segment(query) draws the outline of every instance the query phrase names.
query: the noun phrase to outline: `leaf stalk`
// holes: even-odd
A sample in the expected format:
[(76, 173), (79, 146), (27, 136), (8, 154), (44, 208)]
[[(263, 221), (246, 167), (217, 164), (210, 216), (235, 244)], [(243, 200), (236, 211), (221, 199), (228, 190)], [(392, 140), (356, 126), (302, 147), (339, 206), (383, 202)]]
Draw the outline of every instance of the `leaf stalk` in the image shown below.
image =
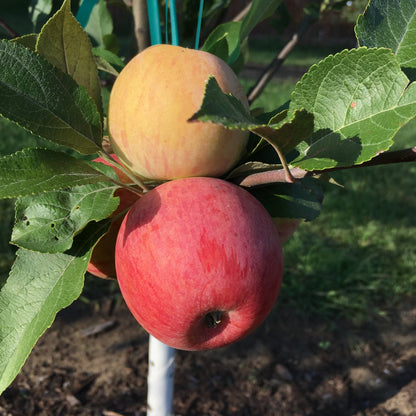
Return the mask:
[[(101, 157), (112, 165), (118, 168), (132, 180), (132, 182), (139, 186), (143, 192), (139, 193), (140, 196), (144, 192), (148, 192), (150, 189), (144, 184), (142, 180), (135, 176), (127, 169), (123, 165), (118, 162), (109, 154), (104, 150), (100, 150), (98, 153), (100, 157)], [(136, 193), (138, 193), (136, 188), (121, 183), (116, 181), (112, 181)]]

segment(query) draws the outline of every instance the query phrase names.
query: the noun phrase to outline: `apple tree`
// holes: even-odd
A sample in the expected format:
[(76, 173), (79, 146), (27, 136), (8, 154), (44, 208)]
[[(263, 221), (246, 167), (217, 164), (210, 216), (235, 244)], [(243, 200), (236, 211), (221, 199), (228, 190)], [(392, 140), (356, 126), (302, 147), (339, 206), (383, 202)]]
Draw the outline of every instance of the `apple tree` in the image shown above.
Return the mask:
[[(57, 313), (77, 299), (83, 291), (84, 279), (94, 251), (109, 231), (116, 218), (131, 215), (130, 205), (146, 201), (179, 179), (174, 176), (166, 178), (149, 178), (135, 174), (129, 163), (129, 154), (117, 154), (117, 148), (109, 146), (108, 134), (111, 129), (111, 111), (103, 99), (102, 82), (116, 79), (129, 66), (117, 54), (117, 39), (114, 35), (111, 17), (103, 0), (85, 15), (81, 5), (75, 18), (70, 0), (65, 0), (51, 16), (52, 2), (32, 2), (32, 19), (36, 32), (0, 41), (0, 114), (38, 136), (51, 142), (54, 146), (28, 148), (0, 159), (0, 198), (15, 200), (15, 220), (10, 242), (17, 248), (15, 260), (0, 293), (0, 392), (4, 391), (17, 375), (38, 339), (53, 322)], [(258, 202), (270, 218), (291, 220), (294, 231), (301, 220), (313, 221), (320, 213), (323, 196), (323, 183), (331, 179), (332, 172), (382, 164), (416, 161), (416, 148), (389, 151), (400, 128), (416, 116), (416, 52), (414, 34), (416, 27), (416, 4), (407, 0), (371, 0), (355, 24), (357, 46), (327, 57), (309, 69), (295, 87), (287, 104), (270, 112), (244, 105), (241, 99), (223, 90), (215, 76), (210, 76), (201, 87), (200, 99), (192, 114), (186, 116), (186, 123), (219, 126), (223, 132), (243, 132), (248, 139), (244, 151), (234, 165), (215, 179), (237, 189)], [(273, 15), (282, 2), (278, 0), (253, 0), (238, 20), (216, 24), (201, 46), (195, 41), (195, 48), (219, 58), (237, 73), (245, 64), (247, 39), (255, 28)], [(249, 104), (259, 94), (298, 38), (327, 8), (344, 6), (344, 1), (312, 1), (306, 10), (305, 18), (291, 45), (284, 49), (248, 96)], [(148, 23), (153, 43), (161, 43), (158, 2), (150, 2)], [(195, 206), (201, 206), (201, 188), (190, 186), (183, 195), (192, 195), (180, 205), (186, 215)], [(171, 20), (170, 44), (180, 45), (174, 1), (165, 9)], [(170, 116), (155, 105), (139, 123), (161, 123)], [(120, 190), (126, 190), (135, 198), (114, 216), (121, 201)], [(164, 143), (149, 136), (150, 145), (162, 155)], [(216, 328), (222, 317), (211, 313), (207, 325)], [(238, 262), (245, 262), (258, 255), (242, 250)], [(199, 34), (202, 12), (201, 7), (189, 15), (199, 16), (197, 30)], [(155, 164), (169, 163), (168, 156), (150, 161)], [(227, 248), (216, 245), (217, 254), (221, 257)], [(143, 241), (137, 250), (151, 250)], [(172, 80), (163, 85), (165, 89), (174, 88)], [(211, 2), (227, 8), (230, 2)], [(242, 224), (245, 220), (242, 212), (237, 219)], [(114, 256), (114, 247), (108, 250), (108, 256)], [(252, 220), (244, 233), (257, 222)], [(99, 156), (104, 163), (93, 162)], [(157, 259), (150, 251), (149, 258)]]

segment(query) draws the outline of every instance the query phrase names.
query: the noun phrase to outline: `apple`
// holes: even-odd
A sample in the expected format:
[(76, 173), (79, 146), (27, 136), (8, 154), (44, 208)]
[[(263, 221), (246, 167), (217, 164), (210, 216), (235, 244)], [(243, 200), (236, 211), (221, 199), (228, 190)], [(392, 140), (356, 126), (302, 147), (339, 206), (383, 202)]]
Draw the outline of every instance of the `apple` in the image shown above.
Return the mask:
[[(97, 243), (94, 248), (87, 268), (87, 271), (95, 276), (107, 279), (116, 279), (115, 260), (115, 248), (118, 232), (124, 216), (118, 216), (118, 214), (134, 204), (138, 198), (137, 194), (124, 188), (120, 188), (115, 191), (114, 196), (119, 197), (120, 201), (118, 207), (110, 216), (114, 218), (107, 233), (103, 235), (101, 239)], [(119, 169), (113, 166), (118, 178), (121, 183), (130, 183), (132, 180)], [(93, 161), (111, 166), (111, 164), (102, 158), (98, 158)], [(119, 161), (116, 155), (112, 154), (112, 157), (117, 161)]]
[(247, 97), (236, 75), (225, 62), (211, 53), (172, 45), (155, 45), (145, 49), (128, 62), (116, 79), (110, 95), (108, 120), (110, 144), (123, 164), (138, 176), (155, 180), (165, 180), (195, 176), (206, 176), (219, 177), (232, 168), (238, 161), (245, 151), (249, 133), (245, 131), (227, 129), (217, 124), (187, 121), (201, 107), (206, 83), (210, 75), (214, 76), (224, 92), (233, 94), (249, 109)]
[(123, 298), (137, 321), (151, 334), (160, 341), (176, 349), (189, 350), (203, 350), (221, 347), (239, 340), (251, 332), (262, 323), (273, 307), (279, 292), (282, 280), (283, 262), (281, 245), (276, 228), (269, 214), (257, 199), (242, 188), (221, 179), (206, 177), (176, 179), (158, 186), (147, 193), (134, 204), (124, 219), (117, 238), (115, 259), (118, 281)]
[(300, 224), (301, 220), (300, 218), (286, 218), (275, 217), (273, 220), (277, 229), (282, 244), (287, 242), (298, 228)]

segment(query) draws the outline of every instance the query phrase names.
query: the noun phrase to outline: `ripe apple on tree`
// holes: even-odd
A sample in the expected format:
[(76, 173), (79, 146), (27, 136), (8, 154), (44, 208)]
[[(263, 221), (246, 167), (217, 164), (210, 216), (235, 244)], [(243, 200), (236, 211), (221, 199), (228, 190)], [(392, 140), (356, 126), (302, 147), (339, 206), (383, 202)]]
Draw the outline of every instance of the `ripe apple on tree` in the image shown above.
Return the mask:
[(249, 135), (247, 131), (227, 129), (217, 124), (198, 122), (188, 122), (189, 118), (199, 109), (209, 76), (214, 76), (223, 91), (231, 94), (240, 100), (247, 109), (249, 108), (247, 97), (235, 73), (223, 60), (208, 52), (164, 44), (149, 47), (130, 60), (117, 77), (110, 95), (108, 121), (111, 146), (123, 164), (138, 176), (158, 180), (173, 179), (194, 176), (221, 176), (233, 167), (244, 153)]
[(118, 235), (116, 247), (116, 267), (118, 280), (123, 297), (135, 318), (151, 334), (162, 342), (174, 348), (186, 350), (200, 350), (221, 347), (241, 339), (263, 322), (274, 304), (281, 286), (283, 265), (281, 245), (276, 228), (269, 214), (260, 202), (241, 187), (217, 178), (195, 177), (170, 181), (156, 187), (137, 201), (125, 216)]
[[(137, 194), (125, 188), (120, 188), (115, 191), (114, 196), (119, 197), (120, 201), (119, 206), (110, 216), (114, 218), (107, 233), (98, 241), (93, 250), (87, 269), (87, 271), (95, 276), (103, 278), (114, 279), (116, 278), (115, 262), (115, 248), (117, 236), (120, 226), (124, 217), (123, 215), (118, 215), (135, 203), (139, 197)], [(93, 160), (94, 162), (101, 163), (112, 166), (114, 169), (120, 182), (127, 184), (131, 182), (130, 178), (118, 168), (113, 166), (107, 161), (100, 157)], [(119, 161), (116, 155), (111, 155), (118, 163)]]

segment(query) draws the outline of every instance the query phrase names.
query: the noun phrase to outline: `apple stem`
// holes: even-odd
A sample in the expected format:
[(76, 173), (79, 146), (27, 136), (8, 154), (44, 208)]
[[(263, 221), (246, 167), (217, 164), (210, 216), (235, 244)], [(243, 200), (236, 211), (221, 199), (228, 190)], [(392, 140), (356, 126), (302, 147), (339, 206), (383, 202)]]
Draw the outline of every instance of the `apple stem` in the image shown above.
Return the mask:
[[(121, 164), (117, 162), (113, 157), (104, 150), (100, 150), (98, 153), (100, 157), (101, 157), (112, 165), (115, 166), (128, 176), (132, 181), (134, 183), (139, 186), (142, 190), (143, 192), (147, 192), (150, 190), (149, 189), (140, 179), (135, 176), (127, 169)], [(131, 187), (130, 187), (125, 184), (117, 183), (118, 184), (131, 190), (134, 192), (138, 193), (136, 189)], [(139, 193), (140, 195), (143, 193)]]
[(208, 328), (214, 328), (218, 326), (221, 322), (222, 320), (223, 312), (216, 310), (218, 311), (212, 311), (205, 315), (204, 320), (205, 318), (205, 323)]
[(171, 416), (173, 412), (174, 369), (175, 359), (175, 349), (171, 348), (150, 335), (149, 338), (149, 368), (148, 373), (147, 416)]

